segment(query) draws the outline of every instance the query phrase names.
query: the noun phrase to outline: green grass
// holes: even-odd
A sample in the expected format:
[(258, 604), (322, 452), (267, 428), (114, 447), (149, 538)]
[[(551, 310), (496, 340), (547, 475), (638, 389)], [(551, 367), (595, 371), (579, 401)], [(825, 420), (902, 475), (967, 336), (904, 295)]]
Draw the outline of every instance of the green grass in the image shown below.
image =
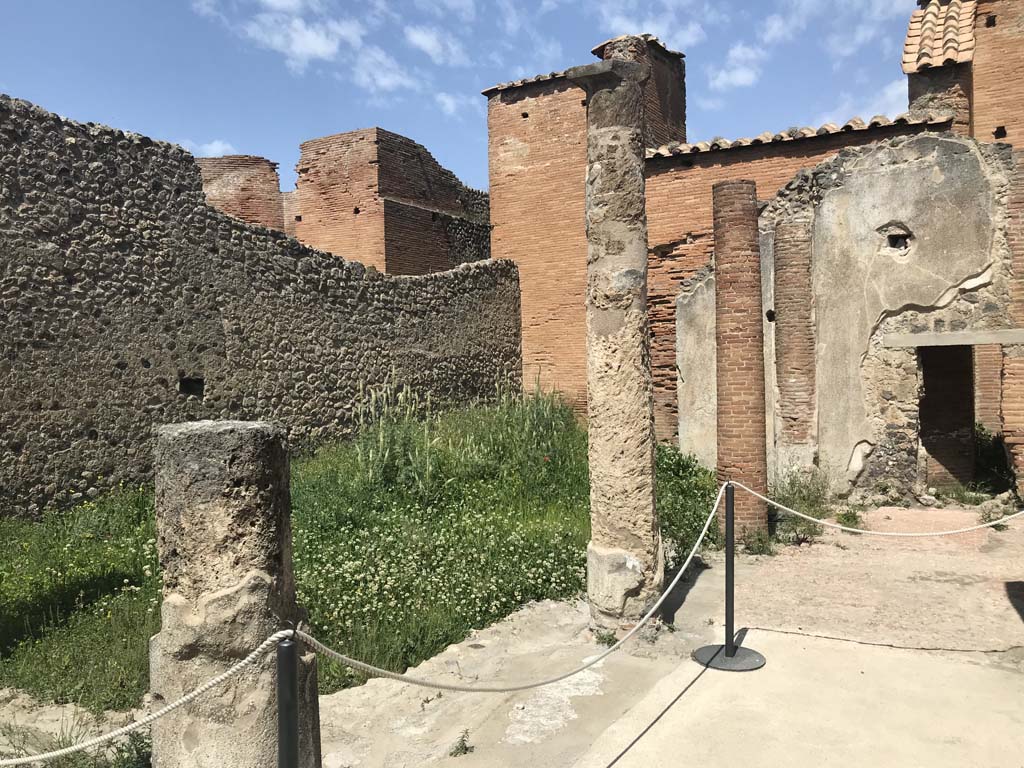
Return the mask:
[[(585, 586), (585, 551), (589, 533), (586, 433), (569, 408), (552, 397), (506, 398), (499, 403), (426, 416), (422, 405), (401, 397), (375, 401), (357, 437), (292, 462), (292, 492), (295, 573), (300, 601), (308, 608), (315, 635), (353, 656), (397, 671), (416, 664), (533, 600), (578, 596)], [(0, 660), (0, 685), (20, 688), (46, 699), (77, 702), (95, 711), (135, 706), (148, 686), (147, 640), (158, 628), (159, 575), (154, 572), (151, 498), (143, 494), (122, 494), (36, 524), (7, 521), (3, 573), (19, 573), (0, 585), (0, 608), (20, 626)], [(717, 491), (713, 474), (669, 447), (657, 450), (658, 506), (670, 559), (690, 549)], [(362, 680), (336, 664), (322, 663), (320, 685), (325, 693)], [(72, 580), (46, 571), (55, 552), (76, 563)], [(79, 531), (93, 532), (79, 552)], [(7, 553), (22, 553), (9, 563)]]

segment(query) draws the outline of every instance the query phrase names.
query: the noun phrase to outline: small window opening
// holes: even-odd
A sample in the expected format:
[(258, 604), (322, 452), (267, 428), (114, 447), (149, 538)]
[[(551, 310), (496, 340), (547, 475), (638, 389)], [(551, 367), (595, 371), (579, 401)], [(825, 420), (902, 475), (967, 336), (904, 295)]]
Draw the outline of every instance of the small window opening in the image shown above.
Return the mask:
[(527, 112), (522, 112), (521, 115), (521, 117), (525, 119), (529, 117), (529, 113)]
[(588, 103), (586, 99), (582, 99), (584, 100), (581, 100), (581, 106), (582, 106), (586, 107)]
[(356, 216), (357, 215), (360, 213), (360, 208), (358, 207), (354, 207), (353, 212)]
[(888, 244), (890, 248), (898, 250), (907, 250), (909, 247), (909, 235), (905, 234), (888, 234)]
[(994, 130), (993, 134), (996, 139), (1003, 139), (1007, 137), (1007, 130), (1005, 126), (999, 126)]
[(301, 215), (297, 215), (294, 217), (294, 221), (297, 222), (302, 222), (302, 217)]
[(205, 380), (200, 377), (190, 377), (180, 376), (178, 385), (179, 393), (187, 397), (195, 397), (203, 399), (205, 392)]
[(773, 323), (776, 321), (776, 313), (774, 309), (770, 309), (766, 311), (765, 316), (767, 321)]
[(991, 28), (996, 27), (997, 23), (997, 17), (995, 14), (991, 14), (986, 17), (986, 27)]

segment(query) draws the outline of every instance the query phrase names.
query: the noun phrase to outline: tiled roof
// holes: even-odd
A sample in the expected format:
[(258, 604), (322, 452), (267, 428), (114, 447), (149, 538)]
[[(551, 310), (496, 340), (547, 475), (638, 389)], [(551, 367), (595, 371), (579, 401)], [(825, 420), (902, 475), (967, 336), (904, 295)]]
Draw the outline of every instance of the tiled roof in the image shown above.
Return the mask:
[(786, 142), (846, 132), (861, 131), (896, 125), (944, 125), (950, 123), (953, 116), (945, 111), (914, 115), (903, 114), (891, 120), (883, 116), (876, 116), (866, 123), (857, 116), (841, 126), (831, 123), (826, 124), (816, 129), (811, 127), (793, 128), (781, 133), (766, 132), (752, 138), (742, 138), (733, 141), (717, 138), (709, 142), (700, 142), (693, 144), (671, 143), (655, 149), (647, 149), (647, 159), (733, 149), (743, 147)]
[(903, 57), (903, 71), (908, 74), (918, 72), (928, 68), (972, 61), (976, 45), (974, 31), (977, 8), (977, 0), (927, 0), (912, 15), (908, 30)]
[(564, 78), (565, 71), (547, 73), (532, 77), (498, 84), (482, 91), (482, 95), (489, 96), (497, 92), (522, 86), (537, 83)]

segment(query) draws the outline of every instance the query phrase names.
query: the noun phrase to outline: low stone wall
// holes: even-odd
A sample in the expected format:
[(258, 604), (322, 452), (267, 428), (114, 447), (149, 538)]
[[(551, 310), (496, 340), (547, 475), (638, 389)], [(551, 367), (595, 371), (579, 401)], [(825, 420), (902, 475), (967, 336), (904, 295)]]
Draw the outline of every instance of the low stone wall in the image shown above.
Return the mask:
[(0, 328), (0, 514), (33, 513), (50, 504), (81, 500), (118, 485), (151, 480), (153, 425), (202, 419), (272, 420), (285, 424), (294, 447), (346, 435), (364, 389), (403, 384), (444, 406), (493, 393), (499, 384), (521, 385), (518, 269), (511, 262), (481, 262), (425, 277), (391, 277), (304, 246), (280, 232), (243, 224), (206, 204), (197, 163), (182, 148), (104, 127), (67, 121), (24, 102), (0, 96), (0, 299), (5, 321)]

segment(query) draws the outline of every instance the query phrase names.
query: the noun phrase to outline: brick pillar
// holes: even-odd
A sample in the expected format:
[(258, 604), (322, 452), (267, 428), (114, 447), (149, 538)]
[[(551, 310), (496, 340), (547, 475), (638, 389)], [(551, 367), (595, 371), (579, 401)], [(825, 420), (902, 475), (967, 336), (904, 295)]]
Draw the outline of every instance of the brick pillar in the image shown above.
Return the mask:
[[(754, 181), (734, 180), (717, 183), (713, 190), (716, 283), (716, 329), (718, 396), (718, 473), (720, 480), (735, 479), (762, 493), (767, 491), (765, 388), (762, 313), (762, 295), (756, 187)], [(741, 491), (736, 494), (736, 530), (749, 532), (768, 529), (766, 504)]]
[[(1024, 494), (1024, 345), (1011, 345), (1003, 348), (1002, 404), (1002, 422), (1005, 441), (1016, 477), (1018, 492)], [(1011, 180), (1008, 207), (1008, 242), (1011, 253), (1010, 314), (1015, 327), (1024, 327), (1024, 151), (1014, 151), (1015, 169)]]
[(815, 373), (815, 340), (812, 313), (811, 261), (811, 222), (808, 217), (780, 221), (776, 226), (774, 243), (775, 273), (774, 308), (776, 313), (775, 328), (775, 358), (779, 413), (781, 422), (777, 438), (780, 470), (787, 470), (792, 467), (811, 466), (815, 454), (813, 434), (816, 378)]
[(586, 218), (588, 242), (587, 334), (590, 495), (592, 537), (588, 549), (588, 592), (593, 623), (613, 630), (632, 623), (643, 614), (662, 588), (664, 564), (654, 500), (654, 456), (653, 391), (650, 356), (650, 335), (647, 310), (647, 226), (645, 206), (642, 87), (650, 68), (632, 61), (613, 58), (596, 64), (568, 70), (569, 79), (586, 90), (588, 98), (588, 152)]
[(974, 346), (973, 351), (975, 415), (975, 421), (982, 424), (991, 434), (1001, 433), (1001, 395), (1002, 349), (998, 344)]

